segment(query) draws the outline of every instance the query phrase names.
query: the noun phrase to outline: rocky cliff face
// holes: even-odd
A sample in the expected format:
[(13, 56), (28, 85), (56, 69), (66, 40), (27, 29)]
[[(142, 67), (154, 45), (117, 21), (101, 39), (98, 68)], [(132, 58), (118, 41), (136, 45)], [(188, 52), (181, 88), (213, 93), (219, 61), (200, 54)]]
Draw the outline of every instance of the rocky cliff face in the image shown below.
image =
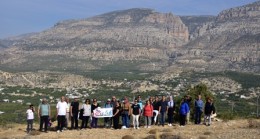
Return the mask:
[[(219, 22), (223, 21), (225, 22), (227, 20), (239, 20), (244, 19), (255, 18), (259, 18), (260, 14), (259, 12), (260, 10), (259, 4), (260, 6), (260, 1), (256, 1), (258, 2), (254, 2), (254, 3), (239, 7), (233, 8), (226, 10), (223, 11), (218, 15), (217, 20)], [(253, 19), (249, 19), (251, 20)]]
[(208, 70), (228, 70), (250, 71), (259, 72), (260, 56), (259, 50), (260, 46), (260, 25), (260, 2), (256, 2), (251, 4), (240, 7), (234, 8), (229, 9), (222, 12), (217, 16), (216, 20), (206, 23), (202, 26), (197, 29), (193, 35), (194, 37), (180, 52), (184, 56), (179, 58), (176, 63), (180, 63), (195, 67), (199, 67)]

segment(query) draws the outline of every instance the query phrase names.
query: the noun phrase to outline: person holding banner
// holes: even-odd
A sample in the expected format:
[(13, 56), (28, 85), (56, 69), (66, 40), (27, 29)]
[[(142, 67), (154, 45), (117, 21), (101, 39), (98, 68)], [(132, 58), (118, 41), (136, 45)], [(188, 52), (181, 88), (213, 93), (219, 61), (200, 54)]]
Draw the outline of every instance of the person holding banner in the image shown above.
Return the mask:
[[(113, 118), (110, 117), (105, 117), (104, 120), (104, 127), (107, 128), (111, 128), (112, 122), (111, 124), (112, 120), (111, 119)], [(104, 107), (105, 108), (113, 108), (113, 104), (112, 104), (110, 99), (108, 99)]]
[(93, 128), (97, 128), (97, 126), (98, 118), (94, 117), (94, 115), (93, 111), (100, 106), (99, 105), (97, 102), (97, 99), (95, 98), (94, 97), (93, 102), (91, 106), (91, 110), (92, 118), (91, 127)]

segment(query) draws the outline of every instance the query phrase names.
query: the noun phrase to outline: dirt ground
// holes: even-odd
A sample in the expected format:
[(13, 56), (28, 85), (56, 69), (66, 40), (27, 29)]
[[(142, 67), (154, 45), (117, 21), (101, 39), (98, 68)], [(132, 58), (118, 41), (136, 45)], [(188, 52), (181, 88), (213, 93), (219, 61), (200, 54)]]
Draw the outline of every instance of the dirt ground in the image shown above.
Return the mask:
[[(57, 138), (62, 139), (71, 139), (75, 138), (80, 139), (123, 139), (184, 139), (260, 139), (260, 119), (254, 119), (252, 120), (235, 120), (224, 122), (220, 122), (214, 121), (211, 126), (199, 125), (189, 124), (184, 127), (180, 127), (176, 122), (172, 127), (165, 125), (164, 127), (155, 125), (148, 129), (141, 126), (139, 130), (133, 128), (116, 130), (103, 128), (80, 130), (66, 130), (60, 133), (56, 133), (54, 130), (47, 133), (37, 131), (33, 131), (31, 134), (27, 134), (25, 129), (27, 125), (21, 125), (15, 124), (8, 126), (10, 127), (0, 129), (0, 139), (53, 139)], [(34, 127), (38, 128), (39, 125), (35, 123)]]

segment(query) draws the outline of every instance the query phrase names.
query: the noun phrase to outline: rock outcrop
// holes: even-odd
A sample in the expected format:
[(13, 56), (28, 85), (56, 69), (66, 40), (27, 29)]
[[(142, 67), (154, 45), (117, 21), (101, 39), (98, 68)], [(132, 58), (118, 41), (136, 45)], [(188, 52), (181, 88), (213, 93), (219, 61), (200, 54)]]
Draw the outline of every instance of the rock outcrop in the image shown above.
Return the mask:
[[(180, 62), (182, 65), (185, 60), (185, 65), (191, 67), (203, 67), (204, 69), (212, 71), (217, 70), (228, 70), (247, 71), (260, 72), (259, 63), (260, 65), (260, 52), (259, 54), (260, 42), (260, 1), (240, 7), (232, 8), (224, 11), (219, 14), (214, 21), (207, 22), (202, 26), (197, 29), (193, 35), (194, 38), (190, 40), (188, 44), (179, 51), (183, 56), (179, 58), (176, 62)], [(195, 59), (197, 62), (193, 63)]]

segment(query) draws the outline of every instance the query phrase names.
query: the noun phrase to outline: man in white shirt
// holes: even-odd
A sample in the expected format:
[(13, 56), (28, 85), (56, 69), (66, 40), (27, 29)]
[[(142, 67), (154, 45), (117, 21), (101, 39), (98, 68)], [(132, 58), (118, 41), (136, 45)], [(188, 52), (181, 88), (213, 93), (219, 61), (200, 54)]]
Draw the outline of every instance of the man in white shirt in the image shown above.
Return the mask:
[(56, 106), (57, 110), (57, 118), (58, 122), (57, 133), (62, 132), (63, 130), (64, 125), (65, 127), (65, 120), (66, 116), (67, 104), (65, 101), (65, 97), (63, 95), (61, 98), (61, 101), (58, 102)]

